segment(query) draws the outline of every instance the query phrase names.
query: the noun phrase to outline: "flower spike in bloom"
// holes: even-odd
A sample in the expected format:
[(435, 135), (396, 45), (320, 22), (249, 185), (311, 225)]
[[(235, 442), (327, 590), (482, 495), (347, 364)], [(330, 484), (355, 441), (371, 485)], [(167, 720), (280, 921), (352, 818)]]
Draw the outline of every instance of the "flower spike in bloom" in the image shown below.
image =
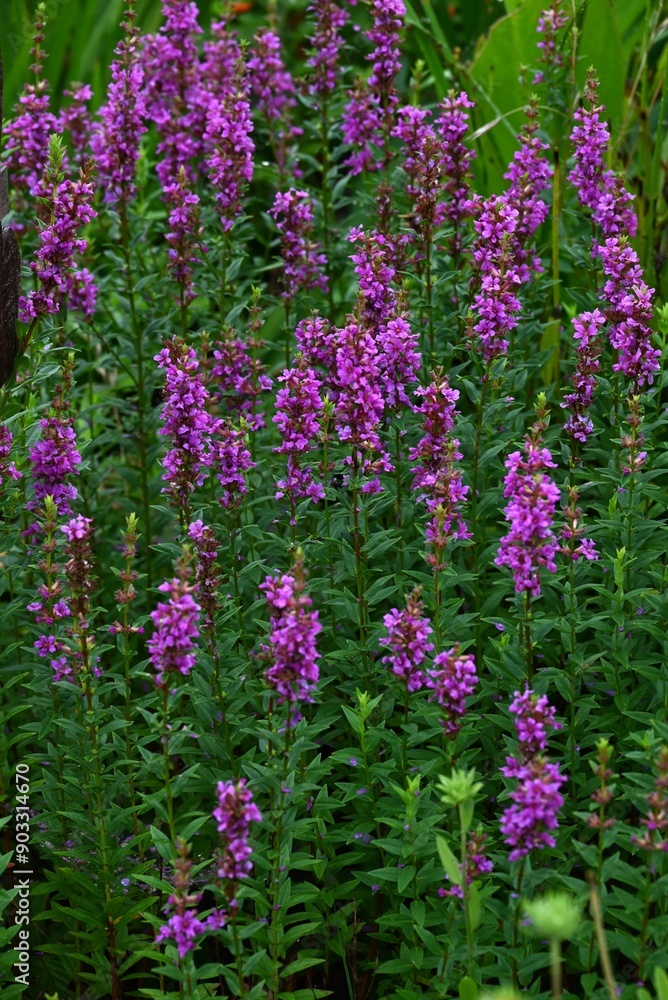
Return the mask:
[(419, 588), (415, 588), (407, 599), (406, 606), (402, 611), (394, 608), (384, 616), (383, 623), (388, 633), (379, 639), (381, 644), (390, 646), (391, 653), (383, 657), (381, 662), (390, 665), (393, 673), (405, 681), (409, 693), (424, 687), (426, 676), (421, 667), (427, 653), (434, 649), (433, 643), (427, 642), (427, 637), (433, 631), (428, 618), (423, 615), (424, 610)]

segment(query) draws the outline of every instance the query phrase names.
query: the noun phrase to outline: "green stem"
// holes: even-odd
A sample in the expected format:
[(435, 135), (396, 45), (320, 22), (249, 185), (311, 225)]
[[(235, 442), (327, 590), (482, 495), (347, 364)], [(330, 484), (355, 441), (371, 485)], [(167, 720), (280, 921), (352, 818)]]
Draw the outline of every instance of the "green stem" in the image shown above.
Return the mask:
[(460, 826), (460, 838), (461, 854), (460, 858), (461, 872), (461, 884), (463, 905), (465, 920), (468, 960), (468, 975), (475, 983), (475, 956), (472, 924), (470, 910), (470, 894), (467, 877), (467, 833), (462, 814), (462, 806), (461, 803), (458, 807)]
[(168, 826), (171, 842), (175, 845), (176, 839), (174, 817), (174, 806), (173, 793), (171, 785), (171, 762), (169, 754), (169, 719), (168, 708), (169, 686), (167, 680), (163, 680), (161, 689), (162, 693), (162, 706), (163, 722), (161, 735), (163, 750), (163, 767), (167, 805)]
[(149, 468), (147, 453), (148, 438), (145, 419), (146, 403), (146, 393), (142, 337), (137, 311), (131, 263), (130, 237), (126, 205), (122, 201), (119, 208), (122, 252), (124, 259), (124, 274), (127, 296), (130, 307), (131, 321), (136, 359), (135, 383), (137, 390), (138, 443), (138, 457), (144, 527), (146, 542), (146, 590), (150, 590), (152, 586), (152, 519), (148, 476)]
[(551, 972), (552, 994), (553, 1000), (561, 1000), (562, 994), (562, 971), (561, 944), (559, 938), (552, 938), (550, 942), (550, 958)]

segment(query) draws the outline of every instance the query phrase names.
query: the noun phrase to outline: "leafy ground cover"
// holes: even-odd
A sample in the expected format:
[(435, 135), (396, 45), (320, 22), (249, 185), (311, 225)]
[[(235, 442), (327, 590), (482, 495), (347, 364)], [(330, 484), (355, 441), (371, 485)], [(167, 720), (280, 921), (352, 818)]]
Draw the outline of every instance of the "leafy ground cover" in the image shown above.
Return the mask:
[(97, 68), (103, 39), (94, 31), (76, 84), (62, 80), (72, 59), (61, 28), (75, 9), (37, 7), (26, 84), (7, 78), (18, 96), (2, 127), (12, 204), (1, 243), (6, 270), (15, 238), (23, 258), (15, 352), (11, 288), (3, 301), (0, 408), (0, 631), (2, 646), (0, 794), (3, 997), (339, 998), (668, 997), (668, 826), (666, 402), (662, 397), (668, 314), (663, 302), (665, 34), (661, 4), (507, 2), (507, 12), (397, 0), (203, 8), (183, 0), (127, 7), (109, 72)]

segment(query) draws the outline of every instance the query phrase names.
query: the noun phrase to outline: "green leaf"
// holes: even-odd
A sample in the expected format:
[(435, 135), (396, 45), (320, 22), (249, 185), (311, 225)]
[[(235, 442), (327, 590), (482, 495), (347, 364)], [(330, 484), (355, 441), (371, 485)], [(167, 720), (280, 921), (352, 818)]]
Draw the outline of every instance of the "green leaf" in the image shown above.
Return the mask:
[(660, 968), (656, 968), (654, 975), (654, 985), (657, 992), (658, 1000), (668, 1000), (668, 976), (664, 970)]
[(472, 883), (469, 888), (469, 910), (471, 925), (474, 931), (479, 927), (481, 920), (481, 911), (482, 911), (479, 891), (478, 886), (474, 883)]
[(150, 826), (150, 830), (152, 841), (158, 852), (165, 860), (170, 861), (174, 859), (174, 847), (170, 839), (164, 833), (154, 826)]
[(589, 0), (578, 45), (578, 58), (576, 66), (576, 85), (582, 89), (586, 80), (588, 67), (593, 66), (599, 80), (599, 91), (600, 101), (606, 106), (606, 115), (612, 122), (614, 132), (619, 129), (623, 114), (625, 78), (626, 80), (624, 53), (615, 11), (610, 0)]
[(286, 977), (292, 974), (318, 965), (324, 963), (324, 958), (310, 957), (299, 958), (292, 962), (282, 970), (281, 975)]
[(458, 988), (460, 1000), (477, 1000), (478, 996), (478, 989), (476, 984), (470, 977), (466, 976), (460, 982)]
[(461, 881), (460, 867), (453, 853), (444, 838), (438, 834), (436, 840), (439, 857), (447, 875), (450, 881), (454, 885), (459, 885)]

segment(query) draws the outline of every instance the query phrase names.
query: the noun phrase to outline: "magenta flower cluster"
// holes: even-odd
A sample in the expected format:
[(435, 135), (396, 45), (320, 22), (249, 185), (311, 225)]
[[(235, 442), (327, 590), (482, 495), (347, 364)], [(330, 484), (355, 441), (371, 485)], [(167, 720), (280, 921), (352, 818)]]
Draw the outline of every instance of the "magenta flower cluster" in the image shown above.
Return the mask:
[(282, 275), (283, 297), (288, 303), (293, 301), (300, 292), (309, 289), (327, 290), (327, 278), (322, 269), (326, 263), (326, 258), (319, 246), (312, 238), (313, 226), (313, 211), (310, 197), (307, 192), (291, 188), (286, 192), (278, 192), (269, 213), (273, 217), (280, 234), (283, 266)]
[(427, 654), (434, 649), (434, 644), (428, 641), (428, 636), (433, 632), (429, 619), (424, 614), (424, 607), (420, 595), (420, 589), (416, 588), (407, 599), (405, 608), (400, 611), (395, 607), (384, 616), (383, 623), (388, 632), (378, 640), (381, 644), (390, 646), (391, 652), (382, 658), (381, 662), (390, 666), (393, 674), (405, 681), (408, 692), (413, 692), (422, 688), (426, 681), (426, 675), (422, 667)]
[(501, 828), (506, 844), (512, 848), (508, 858), (511, 862), (520, 860), (536, 849), (555, 846), (553, 832), (558, 826), (558, 814), (564, 801), (559, 789), (566, 779), (560, 773), (558, 765), (549, 762), (544, 752), (547, 742), (547, 728), (561, 728), (561, 723), (556, 722), (554, 709), (550, 707), (545, 696), (538, 697), (528, 688), (523, 694), (516, 692), (510, 710), (514, 717), (520, 743), (520, 757), (506, 757), (506, 765), (500, 770), (504, 776), (516, 780), (518, 786), (509, 794), (513, 804), (505, 810), (501, 820)]
[(415, 393), (423, 399), (418, 411), (422, 414), (424, 435), (409, 453), (409, 459), (421, 463), (413, 468), (413, 489), (418, 492), (418, 501), (425, 501), (431, 518), (426, 527), (427, 540), (435, 548), (437, 561), (440, 566), (442, 550), (450, 539), (466, 540), (471, 535), (462, 517), (461, 510), (469, 489), (462, 481), (462, 473), (456, 464), (463, 456), (458, 450), (459, 440), (450, 434), (459, 411), (455, 408), (460, 392), (451, 388), (447, 376), (439, 369), (432, 373), (432, 382), (425, 388), (420, 386)]
[(344, 39), (340, 33), (348, 18), (348, 13), (334, 0), (314, 0), (309, 9), (314, 15), (315, 23), (312, 39), (313, 52), (307, 63), (312, 71), (309, 82), (309, 90), (324, 100), (335, 90), (339, 68), (339, 53), (344, 43)]
[(94, 128), (91, 145), (97, 164), (99, 177), (104, 190), (104, 202), (127, 204), (133, 197), (136, 189), (135, 176), (140, 153), (141, 136), (148, 130), (145, 121), (147, 114), (144, 96), (144, 71), (137, 51), (138, 31), (133, 23), (134, 11), (127, 11), (124, 25), (126, 34), (116, 49), (116, 56), (111, 66), (111, 82), (108, 89), (106, 101), (99, 111), (99, 124)]
[(374, 49), (367, 57), (372, 63), (372, 71), (366, 83), (359, 83), (349, 95), (349, 102), (344, 110), (342, 127), (344, 141), (354, 147), (347, 164), (352, 175), (379, 168), (383, 162), (375, 160), (374, 148), (380, 148), (386, 158), (389, 154), (387, 143), (394, 122), (394, 114), (398, 100), (394, 86), (394, 79), (400, 68), (399, 37), (406, 11), (403, 0), (373, 0), (371, 5), (372, 27), (366, 34)]
[(300, 355), (295, 366), (282, 374), (279, 379), (283, 386), (276, 395), (276, 413), (272, 419), (279, 429), (282, 441), (274, 450), (287, 456), (287, 477), (277, 482), (276, 499), (288, 496), (293, 507), (297, 499), (307, 497), (316, 502), (325, 496), (323, 484), (314, 477), (312, 467), (302, 465), (302, 458), (314, 445), (320, 434), (320, 418), (324, 408), (324, 404), (320, 394), (321, 382), (312, 368), (308, 367), (304, 358)]
[(64, 296), (71, 286), (72, 272), (76, 270), (75, 256), (83, 253), (86, 248), (86, 239), (76, 236), (80, 229), (98, 215), (92, 207), (94, 188), (91, 178), (93, 164), (90, 160), (76, 181), (65, 179), (58, 184), (52, 207), (52, 222), (40, 232), (40, 245), (30, 266), (41, 287), (21, 297), (19, 305), (21, 319), (26, 322), (44, 315), (58, 312)]
[(221, 851), (218, 863), (218, 877), (225, 880), (236, 881), (247, 877), (253, 868), (250, 859), (252, 851), (248, 838), (251, 822), (261, 822), (262, 817), (253, 799), (252, 793), (246, 786), (246, 780), (242, 778), (235, 782), (229, 781), (219, 781), (217, 785), (218, 806), (213, 810), (213, 816), (217, 823), (217, 829), (221, 837)]
[(149, 653), (149, 662), (156, 672), (156, 682), (159, 687), (169, 682), (168, 675), (173, 674), (187, 676), (196, 663), (196, 641), (199, 636), (199, 620), (200, 606), (193, 596), (193, 588), (188, 582), (184, 575), (161, 584), (158, 589), (161, 593), (169, 596), (168, 601), (161, 601), (151, 613), (151, 618), (154, 625), (154, 632), (147, 642)]
[(428, 671), (427, 686), (434, 690), (434, 697), (443, 711), (442, 723), (446, 734), (452, 738), (460, 731), (467, 709), (466, 699), (473, 694), (478, 682), (478, 678), (473, 654), (460, 653), (459, 643), (449, 650), (435, 655), (433, 668)]
[(543, 567), (552, 573), (556, 572), (555, 556), (559, 545), (553, 530), (553, 523), (560, 492), (545, 470), (557, 468), (549, 450), (538, 441), (527, 438), (524, 447), (524, 457), (520, 451), (511, 452), (504, 464), (508, 471), (504, 480), (504, 497), (509, 501), (503, 513), (511, 528), (502, 538), (495, 561), (496, 566), (506, 566), (513, 572), (516, 593), (528, 592), (531, 596), (541, 596), (540, 571)]
[(259, 587), (264, 591), (271, 613), (269, 643), (263, 647), (262, 655), (270, 664), (264, 675), (266, 682), (279, 695), (279, 702), (287, 701), (292, 707), (301, 702), (311, 702), (319, 677), (318, 654), (316, 638), (322, 629), (317, 612), (312, 610), (313, 601), (306, 592), (302, 566), (298, 557), (293, 573), (274, 577), (269, 576)]
[(596, 384), (596, 376), (600, 368), (600, 357), (601, 347), (599, 335), (601, 327), (605, 324), (605, 317), (599, 309), (589, 312), (585, 312), (573, 318), (574, 338), (576, 343), (577, 363), (576, 371), (571, 377), (573, 391), (565, 395), (561, 407), (571, 410), (563, 429), (576, 441), (584, 443), (593, 431), (593, 423), (588, 413), (593, 401)]

